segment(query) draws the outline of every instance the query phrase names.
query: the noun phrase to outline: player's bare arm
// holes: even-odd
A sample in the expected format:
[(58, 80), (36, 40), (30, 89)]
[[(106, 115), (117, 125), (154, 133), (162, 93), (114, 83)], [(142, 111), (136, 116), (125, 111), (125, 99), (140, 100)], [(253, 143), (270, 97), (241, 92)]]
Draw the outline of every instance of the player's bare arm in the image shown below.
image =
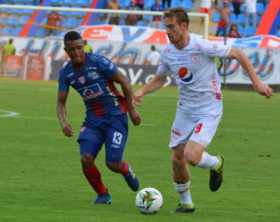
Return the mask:
[(137, 90), (134, 94), (133, 100), (134, 104), (139, 105), (142, 101), (143, 98), (146, 94), (151, 93), (158, 90), (165, 84), (166, 80), (166, 76), (164, 75), (156, 75), (155, 77), (141, 88)]
[(242, 67), (246, 72), (251, 80), (254, 88), (258, 93), (269, 98), (271, 97), (273, 92), (271, 88), (267, 85), (261, 82), (256, 73), (252, 64), (249, 59), (241, 50), (234, 48), (233, 48), (230, 50), (229, 57), (238, 60)]
[(57, 99), (57, 105), (56, 110), (58, 119), (63, 132), (65, 136), (69, 137), (73, 136), (73, 130), (70, 124), (67, 122), (66, 117), (66, 103), (68, 95), (68, 92), (58, 92)]
[(113, 76), (112, 79), (115, 82), (121, 85), (122, 91), (126, 99), (128, 107), (128, 110), (129, 116), (131, 120), (134, 125), (140, 125), (141, 121), (141, 119), (140, 115), (136, 110), (134, 104), (133, 106), (132, 98), (133, 92), (132, 94), (132, 89), (129, 82), (127, 78), (120, 73), (117, 73), (119, 74)]

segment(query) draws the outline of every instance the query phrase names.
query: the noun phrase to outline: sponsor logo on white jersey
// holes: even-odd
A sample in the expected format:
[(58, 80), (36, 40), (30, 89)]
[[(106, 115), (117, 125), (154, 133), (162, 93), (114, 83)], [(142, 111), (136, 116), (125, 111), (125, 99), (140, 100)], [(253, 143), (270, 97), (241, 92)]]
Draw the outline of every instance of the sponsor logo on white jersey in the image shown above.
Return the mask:
[(178, 71), (178, 75), (180, 79), (184, 82), (188, 82), (192, 80), (193, 76), (193, 74), (189, 72), (190, 71), (186, 68), (188, 67), (180, 67)]

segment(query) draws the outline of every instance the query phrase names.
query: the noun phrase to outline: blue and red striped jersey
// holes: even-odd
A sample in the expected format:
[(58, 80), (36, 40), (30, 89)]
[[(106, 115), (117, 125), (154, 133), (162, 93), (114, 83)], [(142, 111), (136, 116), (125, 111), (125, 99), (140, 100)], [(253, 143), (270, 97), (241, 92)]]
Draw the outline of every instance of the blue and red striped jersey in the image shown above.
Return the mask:
[(73, 68), (71, 61), (65, 63), (60, 71), (59, 76), (59, 86), (58, 88), (59, 92), (66, 92), (69, 90), (69, 86), (73, 87), (80, 95), (84, 102), (86, 109), (86, 123), (93, 124), (95, 125), (95, 121), (99, 120), (103, 117), (105, 118), (116, 115), (122, 114), (127, 112), (127, 106), (125, 98), (119, 92), (116, 88), (111, 79), (113, 76), (117, 74), (117, 67), (110, 60), (103, 56), (94, 53), (90, 53), (86, 55), (85, 63), (81, 70), (77, 70)]

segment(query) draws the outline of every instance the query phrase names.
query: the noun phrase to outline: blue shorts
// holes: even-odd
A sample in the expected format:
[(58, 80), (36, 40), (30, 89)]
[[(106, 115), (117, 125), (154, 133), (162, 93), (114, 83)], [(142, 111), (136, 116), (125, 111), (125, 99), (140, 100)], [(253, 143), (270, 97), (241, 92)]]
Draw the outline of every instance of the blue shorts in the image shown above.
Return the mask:
[(92, 127), (83, 126), (80, 131), (80, 135), (79, 136), (78, 141), (80, 145), (80, 155), (82, 156), (86, 154), (90, 154), (96, 157), (101, 149), (102, 145), (105, 144), (105, 152), (106, 162), (120, 162), (123, 158), (123, 154), (127, 140), (128, 134), (128, 119), (126, 114), (114, 116), (109, 119), (105, 119), (102, 123), (95, 127), (91, 126)]

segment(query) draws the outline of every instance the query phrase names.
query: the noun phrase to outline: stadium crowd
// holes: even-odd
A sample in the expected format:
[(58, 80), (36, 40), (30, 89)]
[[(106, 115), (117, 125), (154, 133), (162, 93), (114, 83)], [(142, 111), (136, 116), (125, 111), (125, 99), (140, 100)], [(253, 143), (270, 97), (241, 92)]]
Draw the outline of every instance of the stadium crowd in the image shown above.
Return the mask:
[[(184, 7), (186, 11), (193, 12), (208, 13), (210, 17), (210, 31), (214, 29), (213, 33), (219, 36), (242, 37), (247, 37), (255, 34), (257, 27), (266, 8), (268, 0), (166, 0), (110, 0), (100, 0), (96, 1), (88, 0), (1, 0), (0, 4), (33, 5), (67, 7), (99, 8), (117, 10), (123, 9), (130, 10), (162, 11), (170, 7)], [(157, 28), (163, 28), (161, 17), (157, 16), (138, 15), (133, 13), (125, 15), (121, 14), (101, 14), (81, 12), (72, 12), (58, 11), (54, 12), (48, 11), (38, 11), (27, 9), (8, 9), (0, 8), (0, 31), (3, 36), (22, 36), (23, 30), (27, 23), (31, 23), (33, 27), (27, 36), (31, 36), (42, 37), (52, 35), (57, 35), (59, 30), (67, 31), (81, 25), (92, 25), (107, 24), (120, 25), (143, 26), (149, 26)], [(232, 35), (232, 26), (237, 34)], [(280, 35), (280, 26), (277, 35)]]

